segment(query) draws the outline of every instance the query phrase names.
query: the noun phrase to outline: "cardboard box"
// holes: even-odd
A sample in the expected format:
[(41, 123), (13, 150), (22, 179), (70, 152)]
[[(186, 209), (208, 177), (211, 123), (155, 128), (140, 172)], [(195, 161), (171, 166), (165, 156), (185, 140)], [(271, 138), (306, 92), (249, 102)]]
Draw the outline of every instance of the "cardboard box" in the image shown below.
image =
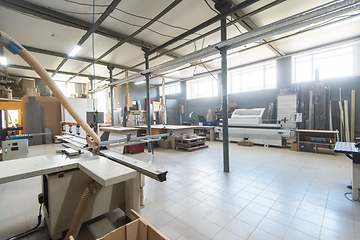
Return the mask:
[(159, 147), (161, 148), (170, 149), (171, 147), (171, 142), (172, 141), (168, 140), (161, 139), (159, 142)]
[(25, 91), (26, 91), (27, 88), (35, 88), (35, 80), (25, 79), (23, 78), (20, 83), (21, 89)]
[(151, 225), (141, 219), (137, 219), (128, 224), (125, 225), (109, 233), (103, 237), (101, 238), (96, 239), (98, 240), (171, 240), (168, 238)]
[(298, 151), (298, 143), (297, 142), (293, 142), (292, 144), (291, 142), (291, 151)]

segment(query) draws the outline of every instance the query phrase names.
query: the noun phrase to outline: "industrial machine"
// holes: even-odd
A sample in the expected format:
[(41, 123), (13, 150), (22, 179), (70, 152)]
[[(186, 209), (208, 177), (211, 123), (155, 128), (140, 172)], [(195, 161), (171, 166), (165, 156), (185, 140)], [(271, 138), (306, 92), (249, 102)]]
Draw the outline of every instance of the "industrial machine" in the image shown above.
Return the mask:
[[(266, 146), (272, 145), (273, 146), (283, 146), (286, 138), (294, 137), (295, 135), (294, 129), (286, 129), (282, 128), (282, 123), (286, 119), (275, 121), (278, 123), (265, 123), (263, 120), (263, 115), (266, 108), (256, 108), (252, 109), (236, 109), (228, 120), (229, 132), (229, 140), (238, 142), (246, 140), (252, 142), (256, 144), (262, 144)], [(219, 139), (223, 140), (222, 122), (219, 127), (215, 127), (215, 132), (219, 132)]]
[(4, 161), (28, 157), (28, 140), (26, 139), (11, 139), (13, 140), (8, 140), (2, 141), (2, 160)]
[[(1, 140), (2, 154), (2, 160), (4, 161), (28, 157), (28, 139), (32, 138), (34, 136), (39, 136), (43, 135), (52, 134), (51, 132), (44, 133), (24, 134), (20, 135), (16, 135), (15, 132), (24, 129), (21, 127), (17, 127), (19, 128), (6, 128), (2, 130)], [(8, 133), (11, 132), (11, 134)]]

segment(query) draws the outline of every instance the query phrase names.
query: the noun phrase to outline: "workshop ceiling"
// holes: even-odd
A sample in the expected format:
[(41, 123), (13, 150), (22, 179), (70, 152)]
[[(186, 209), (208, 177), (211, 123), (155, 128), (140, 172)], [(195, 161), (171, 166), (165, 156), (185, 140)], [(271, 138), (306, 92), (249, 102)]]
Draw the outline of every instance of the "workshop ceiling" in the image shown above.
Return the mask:
[[(94, 59), (98, 58), (119, 42), (121, 37), (123, 38), (132, 34), (173, 3), (173, 0), (122, 0), (100, 25), (99, 30), (108, 34), (96, 33), (94, 37), (94, 47), (91, 34), (82, 44), (82, 48), (76, 56), (81, 59), (70, 59), (63, 61), (73, 48), (92, 26), (93, 16), (93, 1), (89, 0), (0, 0), (0, 30), (5, 32), (26, 47), (31, 47), (30, 51), (41, 64), (52, 74), (58, 67), (60, 63), (64, 63), (53, 78), (57, 80), (66, 81), (86, 67), (92, 62), (94, 48)], [(110, 77), (106, 64), (115, 66), (114, 72), (116, 80), (125, 77), (124, 71), (130, 68), (129, 75), (145, 70), (144, 53), (141, 48), (145, 46), (154, 49), (177, 36), (217, 15), (217, 13), (207, 5), (205, 0), (183, 0), (151, 25), (101, 59), (101, 64), (96, 64), (95, 71), (96, 78), (102, 80)], [(349, 21), (345, 20), (314, 30), (284, 38), (287, 35), (274, 36), (275, 39), (282, 37), (282, 39), (274, 42), (277, 52), (264, 45), (245, 51), (241, 50), (258, 45), (259, 42), (233, 49), (229, 52), (242, 51), (239, 55), (228, 59), (228, 66), (232, 68), (253, 62), (284, 56), (307, 49), (360, 36), (360, 17)], [(243, 22), (228, 26), (228, 38), (231, 38), (310, 9), (331, 2), (326, 0), (287, 0), (252, 16)], [(219, 31), (152, 60), (158, 53), (150, 55), (150, 68), (220, 42), (220, 33)], [(195, 66), (197, 63), (188, 64), (187, 68), (170, 76), (166, 77), (167, 82), (189, 78), (195, 74), (220, 69), (220, 61), (211, 61), (211, 59), (220, 58), (218, 54), (201, 60), (207, 63)], [(4, 54), (8, 60), (7, 72), (11, 75), (29, 77), (38, 77), (33, 71), (28, 69), (26, 64), (19, 56), (14, 56), (6, 50)], [(219, 27), (221, 23), (217, 22), (192, 34), (160, 51), (170, 50), (188, 41)], [(95, 0), (94, 17), (95, 23), (113, 1), (109, 0)], [(268, 0), (261, 0), (241, 10), (244, 15), (274, 1)], [(94, 74), (93, 67), (89, 67), (71, 81), (76, 82), (86, 82), (89, 76)], [(60, 18), (57, 13), (64, 17), (63, 22), (68, 20), (68, 25), (84, 23), (88, 26), (77, 28), (54, 22), (48, 19)], [(161, 78), (157, 75), (151, 81), (151, 85), (161, 84)], [(234, 6), (245, 1), (232, 0)], [(213, 9), (215, 1), (207, 0)], [(235, 15), (231, 15), (227, 18), (231, 21)]]

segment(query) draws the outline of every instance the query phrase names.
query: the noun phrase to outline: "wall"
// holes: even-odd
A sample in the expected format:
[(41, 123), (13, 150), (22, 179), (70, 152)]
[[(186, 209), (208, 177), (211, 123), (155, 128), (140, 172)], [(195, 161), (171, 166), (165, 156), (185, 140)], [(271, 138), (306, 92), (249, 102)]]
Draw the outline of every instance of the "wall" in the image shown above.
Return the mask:
[[(277, 59), (277, 89), (272, 89), (256, 91), (231, 94), (228, 95), (228, 102), (230, 103), (234, 102), (238, 103), (238, 108), (266, 108), (265, 112), (266, 114), (270, 103), (274, 101), (279, 93), (279, 89), (286, 89), (290, 87), (296, 87), (300, 85), (313, 85), (315, 82), (310, 82), (298, 84), (292, 84), (292, 64), (291, 57)], [(220, 92), (217, 97), (186, 100), (186, 83), (182, 82), (181, 94), (173, 94), (165, 96), (168, 99), (176, 99), (184, 105), (185, 109), (185, 114), (182, 115), (184, 121), (188, 121), (190, 112), (195, 111), (197, 116), (200, 115), (206, 116), (207, 111), (209, 108), (213, 111), (221, 106), (221, 101)], [(326, 80), (322, 81), (330, 88), (330, 101), (339, 101), (339, 88), (342, 88), (342, 99), (350, 102), (351, 98), (351, 90), (356, 90), (356, 108), (359, 109), (360, 103), (360, 76), (353, 77), (345, 77)], [(356, 131), (355, 135), (360, 136), (360, 111), (356, 111)], [(198, 117), (196, 122), (198, 124)]]

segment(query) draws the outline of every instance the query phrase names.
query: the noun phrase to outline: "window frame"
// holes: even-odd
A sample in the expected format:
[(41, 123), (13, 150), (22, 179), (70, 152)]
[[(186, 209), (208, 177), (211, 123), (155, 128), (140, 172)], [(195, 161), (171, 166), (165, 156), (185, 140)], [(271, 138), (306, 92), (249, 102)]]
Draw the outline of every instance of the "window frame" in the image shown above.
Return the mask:
[[(292, 84), (298, 84), (308, 82), (314, 82), (316, 77), (316, 69), (320, 69), (314, 67), (321, 61), (315, 57), (320, 54), (329, 53), (343, 49), (344, 50), (352, 48), (351, 53), (351, 59), (348, 59), (351, 61), (352, 73), (348, 75), (342, 75), (331, 77), (321, 78), (321, 74), (319, 74), (319, 81), (324, 81), (338, 78), (356, 76), (360, 74), (360, 70), (358, 64), (360, 61), (359, 57), (360, 55), (359, 50), (360, 52), (360, 43), (344, 44), (339, 46), (331, 47), (323, 48), (325, 49), (316, 50), (302, 54), (299, 54), (292, 57)], [(297, 79), (297, 64), (298, 64), (296, 60), (303, 57), (310, 57), (311, 71), (311, 80), (303, 80)], [(341, 53), (335, 56), (328, 57), (328, 59), (339, 57), (345, 54), (350, 54), (345, 52), (346, 53)]]

